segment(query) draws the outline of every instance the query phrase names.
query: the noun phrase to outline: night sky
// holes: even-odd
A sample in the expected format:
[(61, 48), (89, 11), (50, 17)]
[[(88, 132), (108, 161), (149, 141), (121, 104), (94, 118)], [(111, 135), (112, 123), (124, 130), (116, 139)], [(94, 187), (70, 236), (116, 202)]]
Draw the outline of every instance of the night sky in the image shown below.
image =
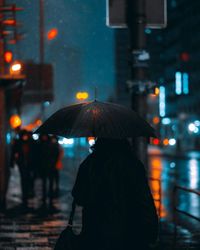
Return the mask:
[[(45, 62), (54, 64), (54, 76), (55, 102), (47, 108), (47, 116), (55, 110), (60, 108), (67, 104), (76, 102), (75, 97), (76, 91), (89, 91), (91, 100), (94, 96), (94, 91), (95, 85), (98, 89), (98, 99), (103, 101), (114, 95), (114, 31), (106, 26), (106, 0), (44, 0), (45, 4), (45, 34), (52, 28), (57, 28), (59, 33), (57, 38), (52, 41), (48, 41), (45, 35)], [(20, 28), (20, 32), (25, 33), (25, 38), (15, 47), (16, 57), (25, 61), (30, 59), (38, 63), (39, 57), (39, 0), (15, 0), (16, 4), (21, 7), (24, 7), (24, 11), (18, 14), (18, 18), (24, 25)], [(7, 0), (7, 3), (13, 3), (13, 0)]]

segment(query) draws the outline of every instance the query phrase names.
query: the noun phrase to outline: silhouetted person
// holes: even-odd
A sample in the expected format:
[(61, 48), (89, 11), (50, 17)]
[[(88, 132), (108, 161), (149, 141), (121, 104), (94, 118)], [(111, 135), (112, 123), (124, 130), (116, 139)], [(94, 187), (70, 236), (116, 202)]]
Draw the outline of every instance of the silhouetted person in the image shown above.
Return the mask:
[(43, 205), (46, 205), (46, 200), (48, 196), (49, 198), (49, 205), (52, 206), (53, 196), (53, 184), (54, 176), (56, 168), (56, 164), (58, 157), (59, 152), (58, 150), (58, 146), (56, 141), (52, 142), (51, 138), (47, 135), (41, 135), (40, 138), (39, 154), (40, 164), (39, 169), (40, 175), (42, 179), (42, 197)]
[(27, 204), (27, 201), (29, 197), (30, 185), (31, 178), (30, 177), (30, 164), (31, 160), (30, 153), (31, 149), (30, 142), (30, 137), (29, 133), (25, 130), (21, 130), (19, 133), (18, 138), (16, 138), (13, 142), (11, 156), (11, 166), (13, 166), (15, 162), (18, 166), (20, 174), (21, 180), (22, 198), (23, 204), (26, 208)]
[(59, 170), (58, 165), (63, 163), (60, 162), (62, 157), (62, 152), (60, 147), (58, 143), (58, 138), (55, 136), (51, 136), (50, 140), (51, 154), (51, 167), (49, 178), (50, 183), (51, 199), (52, 201), (52, 197), (58, 196), (59, 192)]
[(37, 146), (35, 141), (33, 140), (32, 133), (31, 131), (28, 131), (29, 143), (29, 148), (30, 146), (29, 153), (29, 171), (30, 175), (29, 192), (29, 197), (34, 197), (34, 185), (36, 177), (37, 161), (36, 163), (37, 155), (36, 148)]
[(82, 234), (83, 236), (82, 249), (109, 250), (146, 250), (151, 243), (155, 243), (157, 239), (158, 227), (158, 220), (152, 196), (150, 191), (145, 173), (144, 167), (140, 161), (135, 157), (127, 140), (97, 139), (93, 153), (87, 157), (85, 161), (80, 166), (75, 184), (72, 193), (76, 204), (83, 207), (82, 214)]

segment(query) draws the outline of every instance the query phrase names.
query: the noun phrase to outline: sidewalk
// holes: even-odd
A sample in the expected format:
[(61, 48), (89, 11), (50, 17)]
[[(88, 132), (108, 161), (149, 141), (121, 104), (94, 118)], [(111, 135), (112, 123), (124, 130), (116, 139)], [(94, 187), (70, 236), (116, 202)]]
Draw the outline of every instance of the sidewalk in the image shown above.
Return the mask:
[(196, 250), (200, 249), (200, 241), (199, 239), (200, 235), (200, 231), (196, 232), (197, 233), (192, 233), (186, 229), (179, 226), (177, 228), (177, 233), (175, 236), (174, 231), (174, 226), (173, 224), (166, 221), (162, 221), (161, 223), (160, 234), (160, 243), (158, 249), (161, 250), (191, 250)]
[[(54, 209), (49, 210), (41, 207), (38, 201), (40, 194), (40, 188), (39, 181), (36, 185), (38, 195), (34, 198), (29, 200), (29, 209), (23, 211), (20, 207), (21, 198), (19, 188), (16, 188), (19, 182), (19, 176), (15, 170), (15, 176), (13, 176), (12, 184), (10, 187), (10, 196), (8, 197), (9, 203), (9, 209), (4, 213), (0, 213), (0, 250), (49, 250), (53, 249), (57, 238), (62, 230), (66, 227), (71, 207), (71, 195), (70, 197), (71, 187), (73, 184), (77, 169), (75, 170), (74, 166), (70, 165), (70, 169), (64, 170), (61, 176), (61, 194), (59, 198), (54, 199)], [(177, 228), (177, 237), (175, 240), (174, 231), (174, 225), (169, 221), (162, 219), (160, 226), (160, 236), (159, 234), (160, 242), (156, 250), (193, 250), (200, 250), (200, 230), (193, 232), (179, 226)], [(81, 214), (80, 212), (76, 214), (75, 220), (76, 230), (80, 229)], [(66, 162), (66, 166), (72, 162)], [(142, 250), (141, 248), (136, 250)]]
[[(40, 215), (34, 213), (20, 214), (11, 216), (0, 214), (0, 250), (50, 250), (54, 248), (56, 240), (58, 237), (60, 232), (66, 227), (67, 221), (67, 216), (61, 212), (49, 213), (44, 211)], [(165, 221), (161, 223), (160, 230), (160, 240), (159, 245), (155, 250), (189, 250), (187, 249), (200, 250), (200, 244), (198, 241), (200, 235), (193, 235), (188, 231), (180, 227), (177, 228), (178, 234), (175, 240), (174, 233), (174, 229), (173, 225)]]

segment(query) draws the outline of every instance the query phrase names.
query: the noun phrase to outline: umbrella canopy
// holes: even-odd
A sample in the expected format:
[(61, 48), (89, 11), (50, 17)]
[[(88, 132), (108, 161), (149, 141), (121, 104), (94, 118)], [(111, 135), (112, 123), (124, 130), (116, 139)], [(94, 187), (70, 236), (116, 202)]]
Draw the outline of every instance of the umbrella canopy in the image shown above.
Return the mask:
[(69, 138), (84, 137), (120, 138), (136, 137), (138, 136), (155, 137), (154, 129), (143, 119), (139, 116), (132, 110), (120, 105), (111, 103), (107, 103), (96, 101), (91, 102), (83, 103), (68, 106), (59, 110), (55, 113), (42, 124), (34, 133), (47, 134), (52, 134)]

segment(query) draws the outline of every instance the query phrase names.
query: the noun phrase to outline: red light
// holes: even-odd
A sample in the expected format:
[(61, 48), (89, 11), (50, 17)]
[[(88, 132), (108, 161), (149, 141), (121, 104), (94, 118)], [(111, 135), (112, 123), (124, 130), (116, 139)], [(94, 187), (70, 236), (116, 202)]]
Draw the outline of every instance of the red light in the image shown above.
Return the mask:
[(48, 33), (47, 36), (48, 40), (52, 40), (56, 38), (58, 34), (58, 30), (56, 28), (52, 28)]
[(154, 125), (155, 124), (159, 124), (160, 120), (160, 118), (158, 117), (154, 117), (153, 120)]
[(189, 53), (185, 52), (184, 52), (182, 53), (181, 53), (180, 57), (182, 61), (187, 62), (189, 61), (190, 57)]
[(6, 19), (8, 20), (3, 20), (3, 24), (9, 26), (16, 26), (16, 20), (12, 19)]
[(156, 138), (154, 139), (153, 140), (153, 144), (155, 145), (159, 145), (160, 141), (160, 140)]
[(4, 61), (7, 63), (11, 63), (13, 58), (13, 55), (11, 51), (6, 51), (4, 54)]

